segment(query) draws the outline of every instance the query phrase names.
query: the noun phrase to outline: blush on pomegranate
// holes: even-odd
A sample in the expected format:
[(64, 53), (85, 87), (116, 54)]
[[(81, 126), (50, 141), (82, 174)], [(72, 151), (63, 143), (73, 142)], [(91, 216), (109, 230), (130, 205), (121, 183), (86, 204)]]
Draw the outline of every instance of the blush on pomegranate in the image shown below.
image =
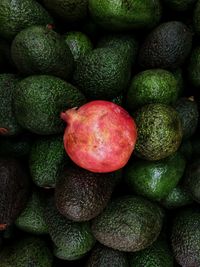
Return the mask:
[(78, 109), (74, 108), (61, 113), (61, 117), (67, 124), (64, 136), (64, 143), (65, 149), (70, 158), (79, 166), (90, 171), (102, 173), (115, 171), (125, 166), (133, 151), (135, 146), (137, 135), (136, 126), (132, 117), (121, 107), (111, 102), (98, 100), (90, 102), (82, 106)]

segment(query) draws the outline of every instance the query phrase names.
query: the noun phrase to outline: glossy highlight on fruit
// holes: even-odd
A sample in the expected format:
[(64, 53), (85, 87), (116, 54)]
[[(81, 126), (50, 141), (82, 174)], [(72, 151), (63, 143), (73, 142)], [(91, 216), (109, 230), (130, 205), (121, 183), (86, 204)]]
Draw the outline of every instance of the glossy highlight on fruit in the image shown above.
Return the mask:
[(132, 117), (121, 107), (111, 102), (107, 101), (98, 100), (96, 101), (92, 101), (82, 106), (78, 109), (74, 108), (61, 113), (61, 117), (67, 124), (64, 136), (64, 143), (65, 149), (70, 158), (78, 165), (83, 168), (93, 172), (101, 172), (99, 173), (111, 172), (119, 169), (126, 165), (134, 149), (137, 136), (137, 132), (135, 123)]

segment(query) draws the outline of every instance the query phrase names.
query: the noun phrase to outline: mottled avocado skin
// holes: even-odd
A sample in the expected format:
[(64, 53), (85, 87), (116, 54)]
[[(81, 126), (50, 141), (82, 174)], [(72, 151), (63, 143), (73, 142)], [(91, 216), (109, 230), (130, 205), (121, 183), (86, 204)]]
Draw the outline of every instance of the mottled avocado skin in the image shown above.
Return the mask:
[(55, 196), (56, 205), (61, 214), (66, 217), (74, 221), (88, 221), (92, 219), (102, 212), (106, 206), (110, 198), (114, 188), (116, 182), (115, 177), (115, 173), (109, 173), (105, 174), (93, 173), (83, 169), (76, 167), (70, 167), (68, 166), (62, 173), (56, 183)]
[(189, 79), (193, 86), (198, 87), (196, 88), (200, 87), (200, 46), (198, 46), (192, 51), (189, 62), (188, 67), (188, 75)]
[(184, 140), (190, 138), (195, 133), (198, 123), (199, 115), (197, 102), (195, 102), (195, 100), (191, 98), (180, 98), (175, 104), (174, 106), (178, 113), (180, 117), (183, 131), (183, 138)]
[(20, 81), (18, 84), (14, 94), (14, 104), (13, 102), (16, 117), (21, 126), (36, 134), (45, 135), (60, 133), (64, 130), (64, 123), (60, 118), (60, 113), (70, 108), (76, 107), (80, 106), (86, 102), (84, 95), (76, 88), (70, 84), (59, 78), (53, 76), (45, 75), (37, 75), (33, 76), (30, 76)]
[(73, 70), (74, 63), (73, 56), (69, 48), (66, 44), (61, 35), (52, 30), (52, 27), (46, 26), (33, 26), (25, 29), (18, 33), (12, 43), (11, 50), (11, 54), (14, 62), (21, 73), (26, 75), (39, 74), (44, 74), (53, 75), (67, 80), (71, 77)]
[(1, 101), (0, 110), (0, 135), (9, 136), (16, 135), (22, 132), (22, 128), (17, 121), (14, 112), (12, 103), (13, 103), (14, 90), (15, 91), (17, 85), (18, 79), (14, 74), (10, 74), (2, 73), (4, 74), (0, 74), (0, 97)]
[(1, 36), (6, 39), (13, 39), (17, 33), (26, 28), (35, 25), (45, 25), (54, 23), (52, 18), (48, 13), (37, 1), (31, 0), (14, 0), (16, 1), (1, 0), (0, 3), (0, 36)]
[(95, 237), (98, 241), (104, 245), (121, 251), (132, 252), (138, 251), (144, 249), (153, 243), (157, 238), (159, 234), (162, 227), (163, 211), (156, 204), (149, 201), (143, 198), (135, 196), (125, 196), (115, 199), (109, 203), (104, 211), (98, 216), (94, 220), (92, 224), (92, 230)]
[(70, 49), (76, 63), (81, 57), (82, 57), (93, 49), (93, 45), (91, 41), (88, 36), (81, 32), (76, 31), (73, 31), (69, 32), (64, 35), (64, 39)]
[(36, 235), (39, 234), (48, 234), (48, 230), (47, 225), (44, 219), (45, 198), (42, 194), (36, 191), (33, 191), (29, 199), (25, 208), (16, 220), (15, 225), (20, 229), (26, 232), (31, 233)]
[(131, 253), (129, 257), (130, 261), (130, 267), (139, 267), (143, 266), (148, 267), (173, 267), (174, 265), (174, 260), (172, 252), (167, 242), (168, 241), (163, 238), (159, 237), (152, 245), (145, 249), (141, 251), (135, 253)]
[(89, 222), (75, 222), (68, 219), (61, 215), (58, 211), (54, 204), (54, 199), (50, 199), (46, 206), (45, 213), (45, 218), (50, 236), (54, 244), (54, 253), (58, 257), (65, 260), (72, 260), (77, 259), (82, 257), (91, 250), (95, 242), (95, 240), (92, 234)]
[(111, 249), (98, 243), (94, 248), (92, 251), (92, 252), (85, 267), (103, 267), (107, 266), (118, 267), (129, 267), (128, 259), (126, 253), (125, 253), (121, 251)]
[(29, 159), (29, 167), (32, 179), (34, 183), (38, 186), (46, 188), (54, 188), (57, 180), (63, 170), (64, 166), (68, 165), (68, 158), (64, 148), (63, 140), (63, 136), (57, 136), (49, 136), (41, 137), (34, 142), (31, 148)]
[(97, 48), (90, 52), (82, 58), (77, 64), (77, 66), (73, 76), (74, 83), (76, 84), (89, 99), (104, 99), (110, 100), (115, 97), (122, 93), (127, 87), (130, 79), (131, 71), (131, 58), (127, 57), (127, 55), (123, 53), (116, 47), (106, 47), (102, 48)]
[(51, 11), (51, 13), (58, 17), (67, 22), (76, 22), (84, 19), (87, 15), (88, 4), (88, 0), (43, 0), (44, 4), (47, 9), (47, 10)]
[(115, 0), (117, 1), (109, 0), (100, 0), (102, 1), (94, 0), (89, 0), (89, 10), (92, 17), (96, 23), (107, 30), (117, 31), (126, 30), (147, 28), (151, 28), (155, 26), (160, 20), (162, 11), (161, 5), (159, 0), (142, 0), (144, 1), (136, 0)]
[(142, 45), (140, 49), (139, 56), (139, 64), (144, 68), (171, 68), (173, 69), (178, 67), (183, 64), (190, 52), (192, 47), (192, 33), (186, 25), (181, 22), (177, 21), (169, 21), (171, 22), (162, 23), (151, 32), (147, 37)]
[(34, 267), (52, 267), (53, 261), (53, 256), (46, 242), (42, 239), (38, 237), (34, 236), (28, 236), (22, 238), (14, 243), (3, 248), (0, 253), (1, 263), (1, 267), (29, 267), (27, 266)]
[(139, 195), (143, 195), (143, 196), (155, 201), (156, 200), (158, 201), (166, 197), (173, 189), (178, 183), (182, 177), (184, 172), (186, 163), (184, 157), (178, 152), (167, 158), (163, 159), (159, 161), (153, 161), (139, 160), (130, 165), (125, 169), (125, 173), (124, 175), (130, 189), (134, 192)]
[(167, 157), (177, 151), (181, 143), (183, 134), (181, 122), (178, 114), (176, 110), (170, 106), (162, 104), (150, 104), (144, 106), (138, 110), (136, 112), (133, 116), (135, 119), (138, 130), (138, 137), (135, 150), (138, 157), (148, 160), (159, 160)]
[(173, 223), (171, 239), (173, 251), (173, 253), (175, 257), (177, 262), (182, 266), (200, 266), (200, 250), (199, 246), (200, 232), (200, 213), (198, 207), (197, 209), (195, 208), (189, 207), (183, 209), (177, 214)]
[(139, 73), (135, 76), (133, 78), (127, 94), (127, 99), (126, 101), (128, 109), (133, 110), (138, 108), (147, 104), (155, 103), (172, 104), (177, 100), (179, 91), (178, 82), (172, 73), (166, 70), (158, 69), (151, 70), (147, 70)]

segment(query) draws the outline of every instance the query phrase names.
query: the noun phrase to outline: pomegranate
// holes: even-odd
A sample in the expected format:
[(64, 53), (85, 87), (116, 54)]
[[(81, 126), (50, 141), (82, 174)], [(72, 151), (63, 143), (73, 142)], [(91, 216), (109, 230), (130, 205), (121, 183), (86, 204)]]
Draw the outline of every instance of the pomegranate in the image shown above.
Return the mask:
[(64, 143), (65, 149), (70, 158), (78, 165), (83, 168), (93, 172), (103, 173), (115, 171), (125, 166), (133, 151), (135, 146), (137, 135), (136, 126), (132, 117), (121, 107), (111, 102), (98, 100), (90, 102), (80, 107), (79, 109), (75, 108), (70, 109), (65, 112), (61, 113), (61, 117), (67, 124), (64, 136)]

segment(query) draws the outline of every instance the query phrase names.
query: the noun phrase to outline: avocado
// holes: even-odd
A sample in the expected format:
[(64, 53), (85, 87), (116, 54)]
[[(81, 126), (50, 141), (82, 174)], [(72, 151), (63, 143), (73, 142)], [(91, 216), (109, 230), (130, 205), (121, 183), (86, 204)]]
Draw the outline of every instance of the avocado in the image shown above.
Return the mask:
[(131, 252), (138, 251), (144, 249), (152, 244), (157, 238), (159, 234), (162, 227), (163, 216), (163, 212), (159, 206), (141, 197), (136, 196), (132, 196), (126, 195), (113, 200), (109, 203), (103, 212), (93, 220), (92, 225), (92, 231), (94, 235), (97, 240), (104, 245), (120, 251)]
[(12, 104), (13, 102), (13, 96), (17, 85), (18, 79), (15, 74), (6, 73), (2, 73), (4, 74), (0, 74), (0, 97), (1, 101), (0, 110), (0, 136), (2, 135), (7, 136), (16, 135), (22, 132), (22, 128), (17, 121), (15, 117)]
[(131, 253), (129, 257), (130, 261), (130, 267), (139, 267), (143, 266), (148, 267), (174, 267), (174, 260), (173, 255), (171, 249), (169, 245), (165, 239), (161, 237), (159, 237), (152, 245), (141, 251), (133, 253)]
[(5, 137), (1, 137), (0, 142), (0, 156), (9, 156), (19, 158), (23, 158), (27, 156), (28, 156), (29, 153), (31, 148), (32, 142), (31, 136), (27, 134), (23, 134), (21, 135)]
[(56, 252), (57, 250), (56, 256), (62, 256), (62, 259), (69, 260), (77, 259), (82, 257), (91, 250), (95, 242), (90, 226), (90, 222), (75, 222), (68, 219), (64, 217), (59, 213), (54, 204), (54, 199), (49, 199), (46, 206), (45, 213), (45, 218), (50, 236), (54, 244), (57, 247)]
[(196, 0), (165, 0), (163, 1), (166, 6), (175, 11), (180, 12), (184, 12), (189, 11), (193, 8), (194, 4), (198, 1)]
[(195, 87), (200, 87), (200, 46), (196, 46), (198, 47), (194, 48), (191, 54), (189, 61), (187, 70), (188, 72), (188, 77), (191, 84)]
[(198, 37), (200, 34), (200, 16), (199, 18), (200, 12), (200, 1), (198, 0), (195, 6), (193, 16), (193, 21), (195, 32), (197, 35)]
[(193, 156), (193, 145), (191, 140), (189, 139), (185, 140), (184, 140), (181, 145), (179, 149), (179, 152), (183, 155), (185, 159), (189, 161)]
[(112, 33), (106, 33), (108, 34), (104, 34), (98, 41), (97, 46), (98, 48), (102, 48), (111, 47), (116, 48), (121, 50), (121, 53), (125, 54), (127, 57), (131, 59), (133, 65), (135, 63), (137, 54), (138, 52), (138, 41), (136, 37), (132, 34)]
[(16, 117), (21, 126), (34, 133), (42, 135), (46, 135), (60, 133), (64, 130), (65, 125), (60, 118), (60, 113), (65, 110), (69, 108), (78, 107), (86, 102), (84, 95), (76, 88), (70, 84), (59, 78), (53, 76), (45, 75), (33, 75), (35, 76), (30, 76), (24, 79), (19, 82), (16, 89), (14, 93), (14, 102), (13, 104), (15, 112)]
[(77, 22), (81, 21), (86, 18), (87, 14), (88, 4), (88, 0), (43, 0), (43, 2), (46, 8), (53, 14), (59, 18), (69, 23)]
[(183, 70), (182, 68), (179, 68), (175, 69), (171, 70), (171, 71), (176, 79), (178, 84), (178, 95), (180, 98), (183, 94), (183, 92), (185, 87), (185, 83)]
[(73, 56), (69, 48), (66, 44), (61, 35), (60, 35), (53, 30), (51, 26), (32, 26), (25, 29), (18, 33), (14, 39), (12, 43), (11, 50), (11, 54), (14, 62), (21, 73), (26, 75), (39, 74), (45, 74), (57, 76), (64, 79), (69, 79), (72, 73), (74, 61)]
[(158, 69), (154, 69), (150, 70), (147, 70), (139, 73), (132, 78), (131, 84), (128, 90), (126, 102), (127, 104), (127, 108), (131, 110), (137, 109), (142, 106), (153, 103), (172, 104), (177, 100), (179, 90), (177, 81), (173, 74), (166, 70)]
[(74, 82), (81, 91), (90, 99), (111, 99), (118, 95), (125, 90), (127, 86), (130, 79), (131, 71), (131, 59), (122, 53), (119, 49), (111, 47), (105, 48), (97, 48), (90, 52), (86, 55), (78, 62), (73, 78)]
[(195, 159), (187, 166), (184, 178), (184, 184), (186, 189), (189, 193), (191, 195), (192, 199), (199, 203), (200, 203), (200, 158), (196, 158), (198, 159)]
[(44, 218), (45, 200), (45, 199), (41, 192), (33, 191), (29, 199), (25, 208), (16, 220), (15, 225), (20, 229), (26, 232), (28, 232), (34, 234), (47, 234), (48, 232), (47, 225)]
[(177, 185), (168, 195), (166, 198), (161, 201), (163, 202), (161, 202), (164, 207), (168, 209), (174, 209), (191, 204), (193, 201), (191, 197), (187, 191), (185, 190), (184, 186), (180, 185)]
[(190, 52), (192, 47), (192, 34), (190, 30), (186, 25), (179, 21), (170, 21), (161, 24), (157, 27), (152, 30), (146, 38), (144, 42), (141, 46), (139, 54), (139, 62), (140, 66), (147, 69), (150, 68), (176, 68), (180, 66), (184, 63)]
[(200, 266), (200, 251), (199, 247), (200, 231), (200, 210), (197, 208), (189, 207), (181, 210), (176, 216), (173, 223), (171, 238), (173, 253), (175, 257), (177, 262), (182, 266), (191, 266), (196, 267)]
[(175, 187), (178, 183), (182, 177), (184, 173), (186, 162), (184, 157), (178, 152), (167, 158), (157, 161), (153, 161), (139, 160), (132, 163), (128, 165), (125, 169), (124, 178), (125, 178), (130, 190), (137, 194), (145, 197), (155, 201), (159, 201), (167, 196)]
[(75, 167), (66, 167), (57, 181), (55, 191), (55, 199), (57, 208), (62, 215), (74, 221), (87, 221), (92, 219), (102, 212), (106, 206), (111, 196), (116, 181), (115, 180), (114, 173), (103, 174), (90, 172), (86, 170), (73, 166)]
[(3, 230), (13, 223), (20, 213), (24, 208), (28, 197), (29, 190), (29, 182), (28, 178), (27, 173), (21, 163), (17, 159), (11, 158), (0, 158), (0, 230)]
[(1, 267), (51, 267), (53, 263), (53, 258), (52, 254), (45, 241), (38, 237), (30, 236), (26, 236), (5, 247), (3, 249), (0, 253), (1, 263)]
[(38, 186), (46, 188), (54, 188), (56, 184), (56, 180), (57, 180), (65, 165), (68, 166), (68, 158), (65, 151), (63, 143), (63, 136), (50, 136), (40, 137), (36, 139), (31, 148), (29, 159), (29, 167), (31, 176), (34, 183)]
[(93, 45), (91, 41), (87, 35), (81, 32), (77, 31), (70, 31), (72, 32), (68, 32), (64, 35), (64, 39), (70, 49), (76, 63), (81, 57), (82, 57), (93, 49)]
[(159, 160), (167, 157), (171, 155), (177, 151), (181, 143), (182, 139), (182, 127), (180, 119), (178, 114), (176, 110), (170, 106), (162, 104), (150, 104), (142, 107), (135, 112), (134, 116), (135, 120), (138, 130), (138, 137), (135, 150), (137, 156), (144, 159), (149, 160)]
[(128, 1), (120, 0), (115, 1), (109, 0), (100, 0), (102, 1), (94, 0), (89, 0), (89, 11), (92, 18), (96, 23), (102, 27), (107, 30), (118, 31), (122, 31), (138, 29), (151, 28), (158, 24), (161, 18), (162, 11), (161, 4), (159, 0), (145, 0), (141, 1), (129, 0)]
[(179, 98), (177, 102), (175, 103), (174, 107), (178, 113), (180, 117), (183, 131), (183, 138), (184, 140), (190, 138), (195, 132), (197, 128), (199, 115), (197, 103), (195, 101), (193, 97), (189, 98), (181, 97), (183, 98)]
[(86, 267), (103, 267), (107, 266), (118, 267), (129, 267), (128, 259), (126, 253), (116, 250), (109, 248), (98, 243), (93, 249), (85, 266)]
[(5, 0), (1, 0), (0, 3), (0, 36), (1, 36), (6, 39), (10, 40), (14, 38), (17, 33), (26, 28), (30, 26), (37, 25), (45, 25), (54, 23), (52, 18), (48, 13), (37, 1), (33, 0), (17, 0), (13, 1)]

